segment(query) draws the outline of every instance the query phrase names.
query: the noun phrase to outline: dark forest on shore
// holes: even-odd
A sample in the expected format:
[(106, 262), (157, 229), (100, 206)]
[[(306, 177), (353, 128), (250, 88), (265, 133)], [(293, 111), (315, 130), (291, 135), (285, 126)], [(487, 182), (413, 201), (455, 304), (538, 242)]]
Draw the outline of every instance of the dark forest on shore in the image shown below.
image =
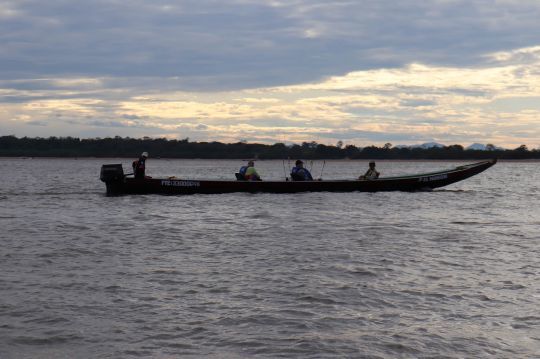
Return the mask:
[(420, 159), (436, 160), (441, 159), (540, 159), (540, 149), (529, 150), (525, 144), (513, 149), (501, 149), (488, 144), (485, 150), (465, 149), (459, 144), (442, 147), (421, 148), (395, 147), (388, 143), (381, 147), (374, 146), (360, 147), (339, 143), (335, 145), (326, 145), (313, 142), (304, 142), (300, 144), (288, 145), (281, 143), (270, 145), (251, 143), (190, 142), (189, 139), (171, 140), (164, 138), (150, 138), (146, 137), (141, 139), (116, 137), (110, 138), (96, 138), (82, 139), (71, 137), (34, 138), (10, 136), (0, 136), (0, 156), (7, 157), (136, 157), (142, 152), (147, 150), (152, 158), (221, 159), (285, 159), (289, 158), (318, 159), (393, 159), (397, 160)]

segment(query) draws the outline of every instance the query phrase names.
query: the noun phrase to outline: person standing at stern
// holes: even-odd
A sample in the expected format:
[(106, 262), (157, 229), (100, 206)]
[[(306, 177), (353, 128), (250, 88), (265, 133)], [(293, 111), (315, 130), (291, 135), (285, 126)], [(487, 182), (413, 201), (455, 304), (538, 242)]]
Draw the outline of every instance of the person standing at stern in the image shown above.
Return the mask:
[(139, 158), (138, 160), (134, 161), (132, 165), (133, 169), (134, 177), (138, 179), (144, 179), (145, 177), (145, 164), (147, 157), (148, 159), (148, 154), (147, 152), (143, 152)]

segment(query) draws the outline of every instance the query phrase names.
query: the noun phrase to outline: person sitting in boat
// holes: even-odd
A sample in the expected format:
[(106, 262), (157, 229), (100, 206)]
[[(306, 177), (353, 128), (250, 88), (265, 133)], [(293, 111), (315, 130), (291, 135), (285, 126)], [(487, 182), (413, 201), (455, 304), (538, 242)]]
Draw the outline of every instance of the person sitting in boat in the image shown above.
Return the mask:
[(375, 163), (376, 162), (373, 161), (369, 162), (369, 168), (365, 174), (359, 177), (360, 180), (373, 180), (379, 178), (380, 174), (375, 168)]
[(291, 177), (293, 181), (313, 181), (313, 178), (311, 174), (307, 169), (303, 167), (303, 161), (299, 160), (298, 159), (295, 163), (296, 166), (292, 168), (291, 173)]
[(261, 181), (260, 175), (259, 175), (254, 166), (254, 161), (250, 160), (247, 165), (248, 166), (242, 166), (239, 171), (237, 178), (241, 180), (256, 181)]
[(134, 161), (132, 165), (133, 169), (134, 177), (140, 179), (144, 179), (145, 177), (145, 162), (148, 156), (148, 152), (143, 152), (139, 158), (138, 160)]

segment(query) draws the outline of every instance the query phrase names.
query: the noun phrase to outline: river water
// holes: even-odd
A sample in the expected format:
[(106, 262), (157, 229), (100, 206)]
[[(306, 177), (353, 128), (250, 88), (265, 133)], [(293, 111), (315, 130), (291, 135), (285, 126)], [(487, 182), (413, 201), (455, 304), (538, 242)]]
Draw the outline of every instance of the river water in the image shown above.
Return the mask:
[[(104, 184), (98, 180), (102, 163), (123, 163), (127, 172), (131, 159), (3, 159), (0, 177), (0, 358), (172, 358), (177, 357), (260, 358), (410, 358), (423, 357), (474, 358), (532, 358), (540, 356), (540, 171), (538, 162), (501, 162), (479, 175), (437, 191), (412, 193), (356, 193), (238, 194), (174, 196), (149, 195), (106, 197)], [(148, 175), (190, 178), (232, 178), (243, 161), (171, 160), (148, 159)], [(329, 161), (313, 163), (313, 177), (353, 178), (367, 170), (367, 161)], [(384, 175), (410, 174), (450, 168), (468, 162), (380, 162), (376, 166)], [(258, 161), (256, 165), (264, 179), (284, 178), (283, 161)]]

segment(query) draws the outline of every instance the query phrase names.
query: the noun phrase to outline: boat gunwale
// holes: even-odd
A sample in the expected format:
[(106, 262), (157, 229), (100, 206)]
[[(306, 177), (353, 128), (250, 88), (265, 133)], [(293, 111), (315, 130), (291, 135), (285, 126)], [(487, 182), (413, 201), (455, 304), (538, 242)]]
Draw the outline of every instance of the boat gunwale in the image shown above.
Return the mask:
[[(379, 181), (377, 182), (410, 179), (435, 176), (443, 174), (459, 173), (484, 165), (490, 164), (490, 166), (494, 165), (497, 161), (497, 159), (491, 159), (493, 160), (488, 160), (460, 166), (450, 169), (433, 172), (410, 175), (383, 177), (376, 179), (363, 180), (357, 179), (318, 180), (308, 181), (275, 180), (253, 181), (244, 181), (221, 179), (200, 179), (186, 178), (170, 177), (150, 178), (145, 180), (162, 181), (190, 181), (203, 182), (226, 183), (234, 182), (247, 183), (254, 183), (254, 184), (262, 182), (267, 183), (294, 183), (303, 184), (312, 182), (339, 183), (362, 182), (366, 182)], [(125, 179), (135, 180), (135, 178), (126, 176)]]

